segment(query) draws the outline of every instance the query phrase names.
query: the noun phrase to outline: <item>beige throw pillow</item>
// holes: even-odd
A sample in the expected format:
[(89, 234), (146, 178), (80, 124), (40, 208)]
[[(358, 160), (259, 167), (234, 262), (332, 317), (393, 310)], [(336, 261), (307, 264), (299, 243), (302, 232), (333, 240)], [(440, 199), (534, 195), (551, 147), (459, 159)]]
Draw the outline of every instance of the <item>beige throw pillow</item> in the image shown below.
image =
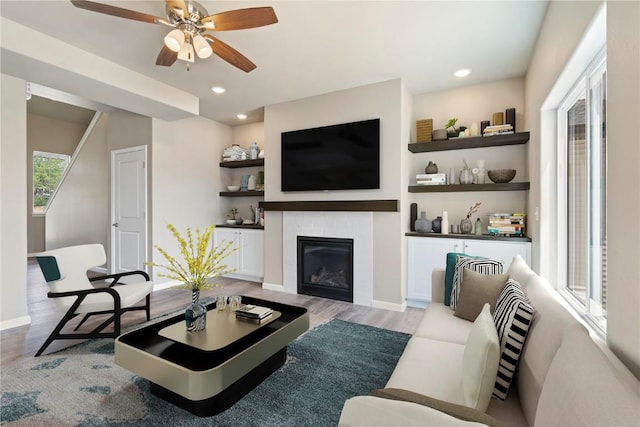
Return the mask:
[(464, 348), (462, 366), (462, 386), (466, 406), (485, 412), (490, 402), (497, 374), (500, 355), (500, 345), (495, 325), (489, 308), (489, 304), (485, 304), (481, 312), (471, 328)]
[(491, 313), (495, 311), (497, 301), (509, 277), (508, 274), (487, 275), (476, 272), (464, 267), (458, 302), (454, 314), (456, 316), (473, 322), (479, 315), (485, 303), (489, 303)]

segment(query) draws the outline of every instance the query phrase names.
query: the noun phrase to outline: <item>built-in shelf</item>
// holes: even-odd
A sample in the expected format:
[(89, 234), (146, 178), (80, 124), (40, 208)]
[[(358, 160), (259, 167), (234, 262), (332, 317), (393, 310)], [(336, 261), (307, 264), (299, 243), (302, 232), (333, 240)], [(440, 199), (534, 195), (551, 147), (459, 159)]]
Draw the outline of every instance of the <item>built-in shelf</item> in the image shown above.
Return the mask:
[(219, 163), (220, 167), (229, 168), (239, 168), (259, 166), (264, 166), (264, 159), (248, 159), (250, 160), (229, 161), (221, 162)]
[(507, 241), (520, 242), (532, 242), (531, 238), (526, 236), (520, 237), (496, 236), (491, 235), (487, 234), (480, 235), (470, 234), (444, 234), (432, 232), (425, 233), (415, 232), (406, 232), (405, 236), (433, 238), (447, 238), (454, 239), (477, 240)]
[(228, 191), (220, 192), (219, 195), (225, 197), (245, 197), (264, 196), (264, 191), (249, 190), (247, 191), (238, 191), (232, 192)]
[(438, 151), (453, 150), (499, 146), (526, 144), (530, 136), (530, 132), (522, 132), (506, 135), (484, 136), (456, 138), (447, 140), (426, 142), (427, 143), (412, 143), (408, 144), (408, 149), (413, 153), (431, 152)]
[(237, 225), (223, 224), (219, 224), (215, 226), (218, 228), (228, 228), (249, 229), (260, 229), (260, 230), (264, 229), (264, 226), (259, 225), (255, 224), (245, 224)]
[(343, 200), (338, 201), (299, 201), (277, 202), (267, 202), (263, 201), (259, 202), (259, 207), (267, 211), (323, 211), (374, 212), (398, 212), (398, 200)]
[(462, 184), (440, 185), (413, 185), (409, 186), (408, 191), (412, 193), (441, 192), (461, 192), (484, 191), (515, 191), (530, 190), (530, 182), (515, 182), (513, 183), (502, 183), (480, 184)]

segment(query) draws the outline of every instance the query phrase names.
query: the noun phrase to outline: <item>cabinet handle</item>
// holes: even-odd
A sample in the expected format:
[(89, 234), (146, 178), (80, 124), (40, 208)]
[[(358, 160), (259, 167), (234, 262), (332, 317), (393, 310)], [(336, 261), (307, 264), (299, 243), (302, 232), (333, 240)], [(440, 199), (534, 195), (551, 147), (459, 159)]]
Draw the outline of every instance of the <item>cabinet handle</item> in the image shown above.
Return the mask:
[(456, 243), (455, 245), (454, 243), (454, 252), (459, 252), (458, 250), (458, 246), (460, 246)]

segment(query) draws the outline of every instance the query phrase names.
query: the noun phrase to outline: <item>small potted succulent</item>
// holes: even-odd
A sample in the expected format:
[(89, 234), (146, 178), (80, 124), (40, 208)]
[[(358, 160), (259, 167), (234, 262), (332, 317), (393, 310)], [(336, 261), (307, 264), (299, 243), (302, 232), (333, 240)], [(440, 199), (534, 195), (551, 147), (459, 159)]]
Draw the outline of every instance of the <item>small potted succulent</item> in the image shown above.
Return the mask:
[(462, 126), (456, 127), (457, 121), (458, 123), (458, 118), (452, 118), (446, 123), (445, 128), (446, 129), (448, 138), (454, 138), (458, 137), (462, 135), (461, 133), (465, 131), (467, 128), (466, 126)]

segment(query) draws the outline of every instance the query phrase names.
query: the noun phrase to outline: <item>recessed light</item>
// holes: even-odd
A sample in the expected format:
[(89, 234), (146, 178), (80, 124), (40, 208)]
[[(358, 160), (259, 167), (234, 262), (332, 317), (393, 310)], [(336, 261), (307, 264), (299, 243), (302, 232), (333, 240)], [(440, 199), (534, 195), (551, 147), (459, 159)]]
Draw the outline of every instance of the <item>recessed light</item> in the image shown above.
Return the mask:
[(243, 113), (237, 115), (237, 117), (238, 119), (243, 120), (247, 119), (247, 115), (245, 114), (241, 114)]
[(223, 87), (217, 86), (215, 86), (211, 88), (212, 91), (217, 94), (221, 94), (225, 92), (227, 90)]
[(460, 69), (454, 72), (454, 76), (459, 77), (459, 78), (468, 76), (471, 72), (471, 69)]

